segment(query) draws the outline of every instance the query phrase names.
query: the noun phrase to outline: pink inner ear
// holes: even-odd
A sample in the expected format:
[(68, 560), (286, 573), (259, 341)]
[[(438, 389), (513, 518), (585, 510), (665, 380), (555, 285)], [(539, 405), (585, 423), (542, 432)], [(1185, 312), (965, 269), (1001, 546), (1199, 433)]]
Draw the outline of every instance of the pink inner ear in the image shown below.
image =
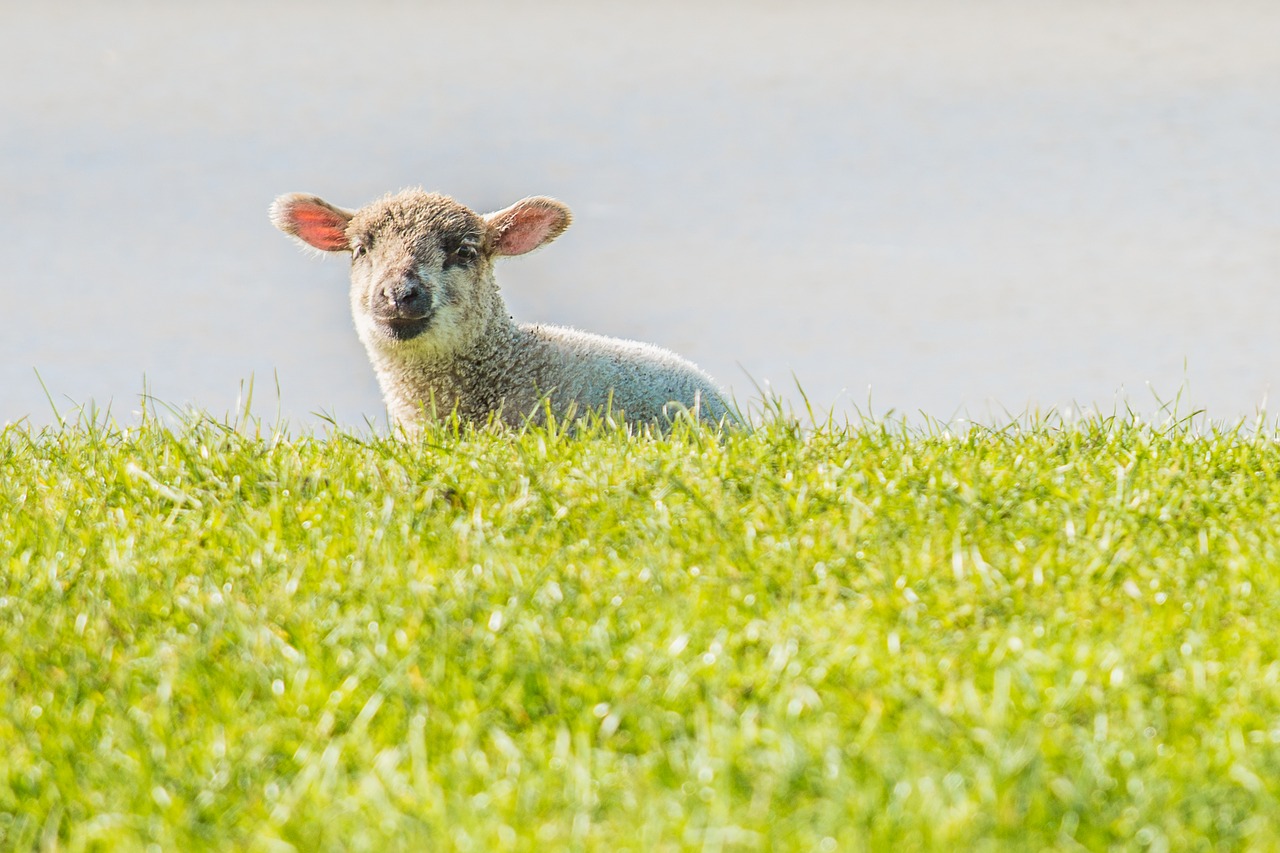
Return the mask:
[(335, 212), (319, 205), (304, 203), (295, 203), (289, 208), (288, 217), (298, 237), (314, 247), (326, 251), (337, 251), (349, 249), (349, 243), (345, 232), (348, 221)]
[(531, 251), (544, 243), (555, 229), (563, 222), (563, 212), (556, 210), (533, 205), (518, 207), (508, 213), (505, 222), (499, 226), (500, 231), (496, 244), (497, 253), (504, 255), (518, 255)]

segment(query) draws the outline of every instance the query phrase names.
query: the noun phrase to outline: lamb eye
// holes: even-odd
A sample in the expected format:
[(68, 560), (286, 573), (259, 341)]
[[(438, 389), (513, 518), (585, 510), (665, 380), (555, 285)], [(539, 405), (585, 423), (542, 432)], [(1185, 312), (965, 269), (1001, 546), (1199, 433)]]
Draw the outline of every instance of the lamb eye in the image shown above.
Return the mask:
[(465, 265), (475, 260), (478, 256), (478, 252), (476, 248), (469, 244), (462, 244), (453, 250), (448, 257), (446, 261), (446, 266)]
[(357, 242), (352, 246), (352, 260), (358, 259), (367, 253), (367, 248), (363, 243)]

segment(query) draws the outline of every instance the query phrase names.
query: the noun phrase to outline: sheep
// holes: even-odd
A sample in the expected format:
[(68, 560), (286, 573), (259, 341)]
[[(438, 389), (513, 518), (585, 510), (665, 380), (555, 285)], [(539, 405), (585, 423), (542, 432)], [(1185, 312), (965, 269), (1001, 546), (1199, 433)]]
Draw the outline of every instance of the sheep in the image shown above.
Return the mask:
[(517, 427), (529, 420), (540, 421), (548, 409), (558, 417), (605, 411), (634, 425), (649, 423), (666, 430), (679, 411), (686, 410), (711, 423), (737, 421), (714, 381), (691, 362), (661, 347), (557, 326), (518, 323), (510, 316), (495, 279), (494, 263), (499, 257), (525, 254), (556, 239), (571, 223), (568, 206), (549, 197), (530, 197), (483, 216), (445, 195), (412, 189), (386, 196), (356, 211), (337, 207), (311, 194), (280, 195), (271, 206), (271, 223), (305, 245), (326, 252), (351, 254), (351, 306), (356, 330), (367, 351), (393, 423), (408, 428), (455, 413), (462, 421), (482, 425), (494, 420)]

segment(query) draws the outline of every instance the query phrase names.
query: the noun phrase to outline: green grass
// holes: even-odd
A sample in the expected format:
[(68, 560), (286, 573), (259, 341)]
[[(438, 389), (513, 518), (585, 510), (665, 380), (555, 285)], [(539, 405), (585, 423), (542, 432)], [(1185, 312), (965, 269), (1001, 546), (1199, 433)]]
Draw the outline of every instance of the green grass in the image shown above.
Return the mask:
[(0, 849), (330, 850), (971, 849), (1275, 849), (1280, 843), (1280, 448), (1268, 429), (1144, 425), (1125, 418), (1015, 423), (1000, 431), (869, 423), (808, 429), (777, 413), (752, 433), (715, 434), (681, 426), (671, 438), (637, 438), (601, 427), (576, 436), (539, 428), (520, 435), (439, 427), (414, 440), (342, 433), (291, 436), (202, 417), (123, 428), (93, 418), (49, 431), (14, 425), (0, 431)]

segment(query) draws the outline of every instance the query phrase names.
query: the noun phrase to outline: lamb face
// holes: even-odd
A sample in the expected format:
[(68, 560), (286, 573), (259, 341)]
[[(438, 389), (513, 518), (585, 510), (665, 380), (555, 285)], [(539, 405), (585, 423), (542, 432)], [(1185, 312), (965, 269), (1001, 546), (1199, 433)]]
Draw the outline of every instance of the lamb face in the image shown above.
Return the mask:
[(358, 210), (346, 228), (351, 250), (351, 306), (357, 330), (366, 347), (387, 351), (434, 351), (442, 355), (464, 349), (484, 332), (496, 294), (486, 222), (477, 214), (444, 196), (408, 191)]
[(490, 329), (494, 321), (507, 319), (492, 272), (495, 256), (521, 254), (548, 242), (569, 226), (569, 209), (551, 199), (531, 198), (484, 217), (446, 196), (409, 189), (354, 211), (338, 208), (314, 196), (295, 194), (278, 198), (272, 208), (272, 222), (314, 249), (351, 252), (351, 305), (357, 332), (371, 355), (378, 353), (413, 359), (443, 359), (474, 346)]

